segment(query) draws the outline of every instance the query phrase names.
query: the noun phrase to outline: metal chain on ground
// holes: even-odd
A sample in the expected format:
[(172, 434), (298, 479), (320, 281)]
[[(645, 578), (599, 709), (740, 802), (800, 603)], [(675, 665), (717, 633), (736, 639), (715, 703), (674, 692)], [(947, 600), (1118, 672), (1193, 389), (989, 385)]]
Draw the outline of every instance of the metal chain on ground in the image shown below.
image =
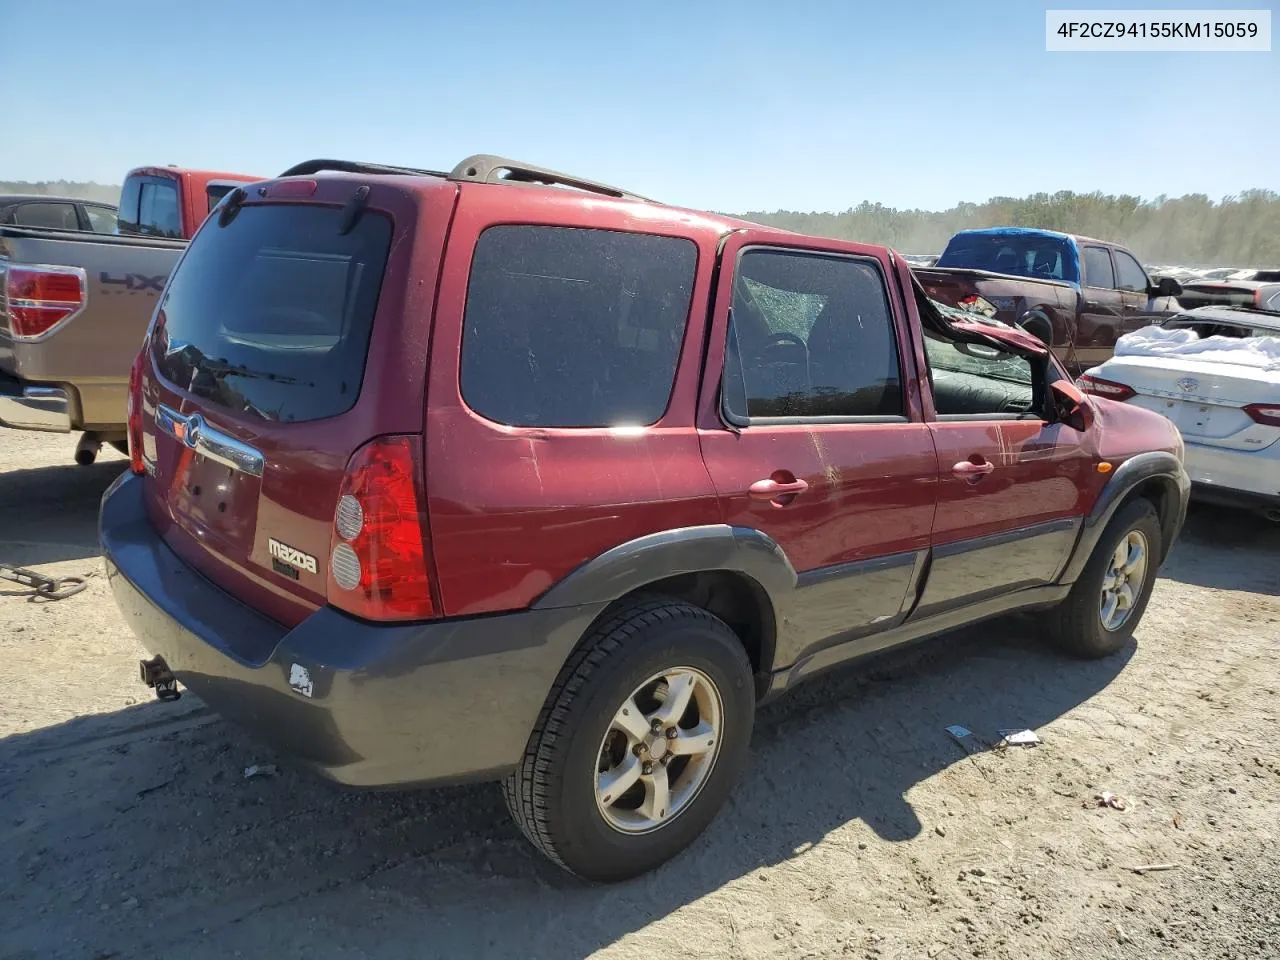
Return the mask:
[(73, 576), (52, 578), (32, 570), (0, 562), (0, 580), (15, 582), (31, 589), (31, 593), (26, 595), (29, 602), (40, 601), (57, 601), (74, 595), (86, 589), (86, 578)]

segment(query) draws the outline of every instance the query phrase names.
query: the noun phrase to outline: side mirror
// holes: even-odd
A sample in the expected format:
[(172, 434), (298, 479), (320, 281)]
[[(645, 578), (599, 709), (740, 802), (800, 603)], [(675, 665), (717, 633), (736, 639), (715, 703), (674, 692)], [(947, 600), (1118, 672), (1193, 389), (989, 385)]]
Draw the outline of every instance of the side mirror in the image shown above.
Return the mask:
[(1080, 432), (1086, 432), (1094, 422), (1094, 409), (1082, 391), (1069, 381), (1061, 380), (1050, 384), (1050, 394), (1054, 421), (1064, 424)]
[(1172, 277), (1158, 277), (1155, 281), (1148, 289), (1149, 296), (1158, 297), (1177, 297), (1181, 295), (1183, 291), (1181, 284)]

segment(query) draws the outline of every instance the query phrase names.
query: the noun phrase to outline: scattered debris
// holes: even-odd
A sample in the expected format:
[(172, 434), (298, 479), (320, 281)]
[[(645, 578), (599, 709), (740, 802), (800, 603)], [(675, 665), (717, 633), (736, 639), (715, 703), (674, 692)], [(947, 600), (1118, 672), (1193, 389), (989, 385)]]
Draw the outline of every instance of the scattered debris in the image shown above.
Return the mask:
[(972, 731), (960, 725), (950, 725), (945, 728), (950, 735), (959, 740), (972, 736)]
[(1166, 863), (1162, 864), (1156, 864), (1128, 867), (1129, 870), (1140, 875), (1152, 872), (1158, 872), (1178, 869), (1181, 865), (1174, 863)]
[(936, 834), (941, 837), (946, 837), (946, 830), (944, 826), (938, 824), (935, 828)]
[(245, 768), (244, 773), (244, 779), (250, 779), (260, 777), (269, 777), (276, 776), (279, 772), (278, 766), (274, 764), (253, 764)]
[(1091, 800), (1085, 800), (1082, 805), (1086, 808), (1108, 808), (1120, 811), (1128, 810), (1128, 802), (1121, 796), (1108, 792), (1103, 792), (1094, 796)]
[(1029, 729), (1014, 729), (1010, 728), (997, 731), (1001, 738), (1001, 746), (1035, 746), (1042, 743), (1041, 738), (1033, 731)]
[(314, 697), (314, 682), (308, 669), (297, 663), (293, 663), (290, 670), (289, 683), (291, 688), (299, 694), (308, 698)]

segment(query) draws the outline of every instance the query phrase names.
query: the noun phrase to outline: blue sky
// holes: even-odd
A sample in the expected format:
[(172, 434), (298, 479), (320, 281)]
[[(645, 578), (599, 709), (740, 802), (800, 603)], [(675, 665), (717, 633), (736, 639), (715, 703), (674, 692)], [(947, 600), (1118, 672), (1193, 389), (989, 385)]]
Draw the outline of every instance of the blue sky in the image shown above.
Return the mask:
[[(1025, 0), (860, 2), (665, 0), (612, 3), (415, 2), (163, 3), (0, 0), (0, 33), (8, 98), (0, 147), (0, 179), (87, 179), (117, 183), (128, 168), (145, 163), (172, 163), (271, 175), (304, 158), (331, 156), (446, 169), (471, 152), (499, 153), (593, 177), (682, 205), (723, 210), (841, 210), (867, 199), (898, 207), (945, 208), (959, 201), (1060, 189), (1157, 195), (1202, 192), (1216, 198), (1251, 187), (1280, 188), (1280, 53), (1046, 53), (1043, 4)], [(1207, 8), (1214, 4), (1161, 0), (1164, 7)], [(1137, 7), (1085, 0), (1078, 7)]]

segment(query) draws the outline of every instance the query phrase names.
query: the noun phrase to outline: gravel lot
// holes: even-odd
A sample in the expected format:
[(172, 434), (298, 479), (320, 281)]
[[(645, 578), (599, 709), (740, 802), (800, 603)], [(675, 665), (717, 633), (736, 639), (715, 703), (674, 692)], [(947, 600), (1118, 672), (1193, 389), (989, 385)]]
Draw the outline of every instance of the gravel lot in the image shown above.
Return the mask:
[[(187, 695), (175, 705), (157, 703), (137, 681), (138, 646), (108, 596), (95, 545), (96, 502), (124, 462), (110, 450), (90, 469), (72, 464), (73, 438), (0, 431), (0, 559), (53, 573), (94, 575), (86, 592), (58, 603), (28, 603), (11, 583), (0, 588), (0, 958), (305, 957), (315, 958), (606, 957), (1131, 958), (1280, 956), (1280, 886), (1274, 869), (1280, 825), (1280, 530), (1228, 512), (1196, 509), (1161, 578), (1134, 647), (1105, 662), (1072, 663), (1040, 649), (1031, 619), (992, 623), (814, 683), (760, 715), (749, 772), (729, 806), (694, 848), (652, 876), (609, 889), (583, 885), (544, 863), (517, 835), (493, 786), (422, 793), (347, 793), (290, 770), (246, 781), (244, 767), (276, 759)], [(943, 729), (954, 722), (993, 742), (1000, 727), (1034, 727), (1042, 746), (967, 754)], [(1103, 790), (1126, 797), (1128, 810), (1085, 808)]]

